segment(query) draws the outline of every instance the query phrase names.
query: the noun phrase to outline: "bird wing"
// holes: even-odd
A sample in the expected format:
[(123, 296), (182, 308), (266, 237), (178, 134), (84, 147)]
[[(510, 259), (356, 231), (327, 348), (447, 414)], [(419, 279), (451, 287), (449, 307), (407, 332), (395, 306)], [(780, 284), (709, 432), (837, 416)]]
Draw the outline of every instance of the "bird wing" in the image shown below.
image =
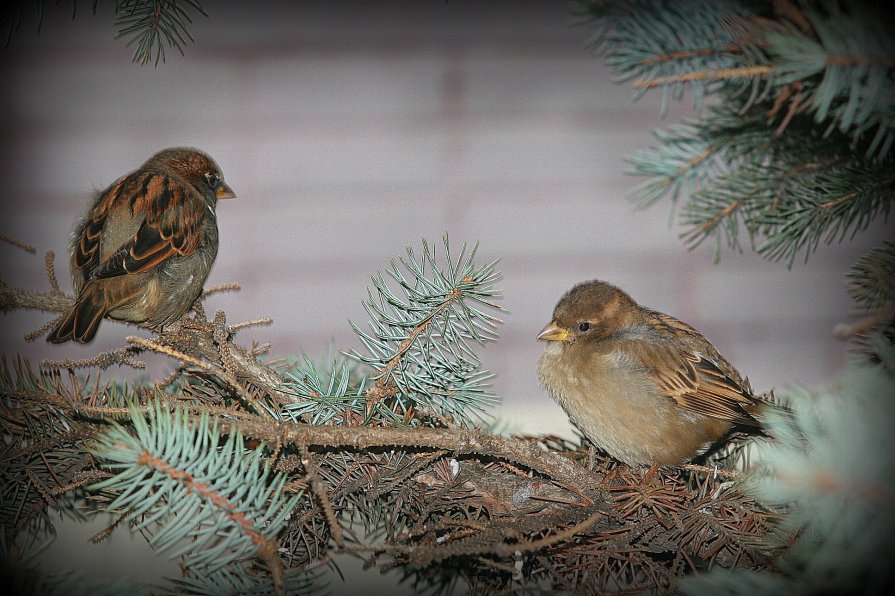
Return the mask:
[(757, 422), (748, 411), (756, 402), (748, 383), (737, 372), (696, 330), (684, 323), (661, 313), (654, 313), (653, 328), (658, 334), (657, 341), (629, 343), (629, 349), (640, 352), (638, 361), (648, 363), (647, 372), (655, 383), (660, 394), (673, 400), (683, 408), (706, 416), (749, 426), (758, 426)]
[[(202, 223), (206, 203), (196, 191), (179, 179), (158, 171), (140, 171), (116, 183), (100, 199), (85, 223), (75, 249), (74, 265), (83, 271), (87, 279), (99, 279), (146, 272), (175, 255), (187, 256), (196, 250), (204, 237)], [(115, 210), (123, 208), (128, 202), (134, 218), (142, 218), (142, 222), (134, 235), (124, 241), (119, 248), (104, 260), (100, 261), (101, 239), (110, 216)]]

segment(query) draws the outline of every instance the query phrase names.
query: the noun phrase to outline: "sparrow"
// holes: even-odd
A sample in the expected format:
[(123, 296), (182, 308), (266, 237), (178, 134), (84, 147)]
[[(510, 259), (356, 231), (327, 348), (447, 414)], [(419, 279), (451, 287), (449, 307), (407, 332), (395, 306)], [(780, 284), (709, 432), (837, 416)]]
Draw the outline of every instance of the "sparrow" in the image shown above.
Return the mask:
[(93, 339), (103, 317), (145, 325), (158, 330), (183, 316), (200, 295), (218, 251), (218, 233), (215, 208), (218, 200), (236, 197), (224, 180), (221, 169), (209, 155), (195, 148), (166, 148), (153, 155), (138, 169), (119, 179), (98, 195), (85, 218), (76, 225), (72, 238), (71, 265), (72, 282), (77, 296), (75, 303), (48, 335), (48, 342), (60, 343), (70, 340), (86, 343)]
[(681, 464), (700, 454), (735, 427), (757, 429), (761, 427), (752, 413), (759, 402), (748, 383), (705, 337), (692, 327), (671, 316), (640, 306), (624, 291), (606, 282), (595, 280), (578, 284), (562, 296), (554, 310), (552, 320), (537, 336), (548, 343), (538, 361), (539, 379), (553, 399), (558, 402), (587, 439), (616, 459), (631, 466), (650, 466), (653, 471), (659, 466)]

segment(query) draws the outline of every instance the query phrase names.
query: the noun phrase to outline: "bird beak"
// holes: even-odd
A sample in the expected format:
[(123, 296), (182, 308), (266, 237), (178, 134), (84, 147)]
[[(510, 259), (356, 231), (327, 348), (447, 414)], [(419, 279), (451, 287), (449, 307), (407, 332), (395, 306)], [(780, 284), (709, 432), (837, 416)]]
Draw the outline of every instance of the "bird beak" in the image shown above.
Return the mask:
[(221, 183), (216, 191), (215, 196), (217, 200), (224, 199), (236, 198), (234, 191), (225, 183)]
[(553, 321), (543, 328), (537, 337), (538, 340), (555, 341), (569, 341), (571, 338), (571, 334), (568, 329), (560, 326), (554, 321)]

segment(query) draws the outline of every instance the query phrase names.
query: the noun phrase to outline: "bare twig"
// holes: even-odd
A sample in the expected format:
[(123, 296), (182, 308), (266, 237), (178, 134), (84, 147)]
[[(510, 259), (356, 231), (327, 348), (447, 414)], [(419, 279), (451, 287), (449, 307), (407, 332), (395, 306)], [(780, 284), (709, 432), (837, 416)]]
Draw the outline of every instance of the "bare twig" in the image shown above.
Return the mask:
[(200, 359), (189, 355), (173, 347), (167, 346), (151, 340), (137, 336), (126, 336), (126, 341), (141, 348), (167, 355), (184, 363), (192, 365), (206, 372), (211, 372), (213, 369), (213, 365)]
[(306, 472), (306, 479), (323, 512), (331, 533), (333, 539), (338, 547), (344, 548), (345, 542), (342, 529), (331, 503), (331, 498), (325, 484), (324, 480), (320, 477), (318, 466), (315, 455), (305, 446), (300, 447), (302, 458), (302, 463)]
[(213, 373), (228, 384), (246, 404), (254, 411), (257, 407), (257, 399), (242, 386), (234, 376), (218, 365), (191, 356), (173, 347), (161, 344), (157, 342), (136, 336), (129, 336), (125, 338), (129, 343), (170, 356), (186, 364), (193, 365), (207, 373)]
[(60, 289), (55, 269), (55, 256), (53, 251), (46, 251), (44, 260), (46, 271), (52, 294), (62, 295), (63, 293)]
[(43, 336), (63, 318), (61, 316), (52, 319), (46, 322), (39, 327), (25, 334), (24, 339), (27, 341), (33, 341)]
[(97, 544), (103, 541), (109, 537), (116, 527), (118, 527), (122, 521), (126, 520), (127, 514), (123, 513), (117, 516), (113, 521), (102, 530), (94, 535), (88, 541), (93, 544)]
[(231, 333), (237, 330), (250, 327), (261, 326), (270, 326), (273, 322), (273, 318), (267, 317), (241, 322), (230, 326)]
[(750, 78), (769, 75), (773, 73), (773, 67), (765, 65), (757, 65), (744, 67), (695, 71), (665, 76), (661, 76), (650, 79), (641, 79), (633, 83), (633, 87), (638, 89), (645, 88), (652, 88), (680, 82), (686, 82), (710, 80), (721, 80), (739, 78)]
[(17, 309), (28, 309), (62, 313), (67, 311), (73, 306), (75, 299), (67, 295), (50, 292), (40, 292), (14, 288), (0, 280), (0, 311), (5, 311)]
[[(247, 381), (262, 393), (268, 395), (274, 404), (285, 404), (294, 402), (296, 398), (279, 390), (284, 380), (281, 375), (257, 360), (258, 350), (254, 348), (250, 350), (236, 344), (228, 339), (227, 343), (232, 371), (226, 383), (239, 387), (243, 397), (249, 397), (239, 380)], [(70, 310), (76, 299), (57, 291), (41, 292), (11, 287), (0, 279), (0, 311), (19, 309), (31, 309), (62, 313)], [(207, 371), (207, 365), (198, 359), (188, 354), (194, 354), (213, 362), (219, 361), (220, 354), (209, 331), (199, 325), (193, 326), (184, 323), (175, 331), (162, 333), (159, 338), (163, 342), (184, 348), (176, 351), (187, 356), (193, 364)], [(29, 339), (38, 337), (53, 325), (53, 321), (28, 334)], [(238, 289), (238, 284), (226, 284), (209, 289), (213, 291), (226, 291)], [(255, 322), (229, 327), (230, 333)], [(135, 325), (156, 332), (153, 328), (142, 325)], [(142, 346), (157, 351), (155, 347)], [(181, 321), (191, 321), (185, 317)], [(266, 319), (258, 319), (259, 324)], [(154, 341), (155, 346), (162, 345)], [(252, 402), (258, 399), (253, 397)]]
[(2, 241), (12, 245), (25, 251), (34, 254), (36, 253), (36, 248), (33, 246), (16, 239), (5, 234), (0, 234), (0, 241)]
[(66, 359), (62, 360), (45, 360), (40, 364), (44, 368), (52, 368), (63, 369), (93, 367), (105, 369), (114, 364), (129, 366), (136, 369), (145, 369), (145, 363), (132, 358), (139, 350), (131, 346), (119, 348), (85, 359), (73, 360)]
[(230, 283), (222, 284), (206, 288), (203, 292), (201, 298), (204, 298), (212, 294), (217, 293), (233, 291), (240, 291), (241, 287), (239, 283), (233, 282)]
[(538, 550), (550, 547), (570, 539), (576, 535), (582, 533), (595, 523), (606, 515), (603, 511), (597, 511), (583, 521), (563, 531), (559, 532), (538, 540), (525, 543), (510, 545), (502, 545), (505, 552), (495, 551), (499, 554), (506, 555), (519, 551), (521, 552)]
[(29, 468), (25, 471), (32, 484), (49, 506), (54, 507), (56, 506), (56, 501), (49, 491), (37, 477), (35, 473)]
[(235, 421), (222, 421), (221, 429), (231, 431), (239, 428), (245, 436), (257, 438), (274, 445), (279, 438), (286, 444), (363, 449), (384, 447), (437, 449), (451, 452), (457, 455), (476, 454), (501, 459), (524, 466), (540, 474), (571, 484), (592, 495), (600, 495), (597, 500), (605, 500), (606, 494), (600, 483), (601, 478), (559, 454), (541, 449), (538, 445), (524, 439), (499, 437), (479, 430), (467, 429), (316, 426), (292, 423), (274, 422), (266, 419), (257, 418)]

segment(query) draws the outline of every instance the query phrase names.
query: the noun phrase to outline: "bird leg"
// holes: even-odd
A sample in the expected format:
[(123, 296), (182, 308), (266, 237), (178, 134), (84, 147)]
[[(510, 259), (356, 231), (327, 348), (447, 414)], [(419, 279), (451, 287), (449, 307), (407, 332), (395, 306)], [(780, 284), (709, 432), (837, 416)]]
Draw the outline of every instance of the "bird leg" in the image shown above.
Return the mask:
[(592, 472), (595, 468), (596, 462), (596, 448), (594, 444), (588, 441), (588, 449), (586, 463), (587, 461), (587, 469)]

